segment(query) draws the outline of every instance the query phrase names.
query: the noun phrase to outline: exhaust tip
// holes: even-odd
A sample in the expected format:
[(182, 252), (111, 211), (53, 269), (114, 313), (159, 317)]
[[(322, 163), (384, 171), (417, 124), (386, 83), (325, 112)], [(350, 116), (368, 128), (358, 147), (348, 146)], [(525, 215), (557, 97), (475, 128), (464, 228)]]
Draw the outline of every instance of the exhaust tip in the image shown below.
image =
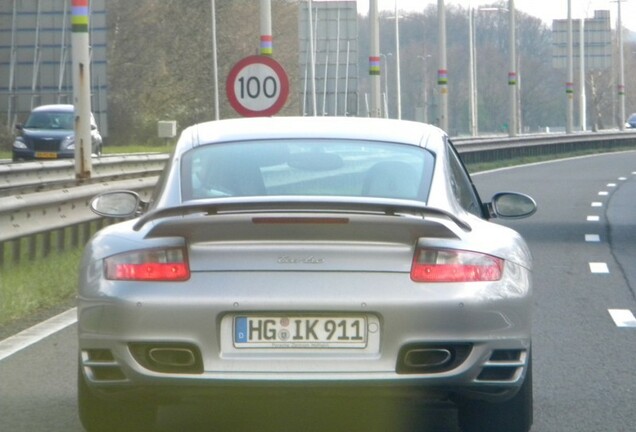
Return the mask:
[(196, 358), (194, 353), (191, 349), (185, 348), (180, 348), (162, 347), (160, 348), (152, 348), (148, 350), (148, 358), (156, 364), (165, 367), (186, 367), (184, 368), (192, 367), (196, 362)]
[(440, 348), (427, 349), (421, 348), (407, 351), (404, 360), (404, 364), (409, 367), (416, 368), (420, 367), (429, 368), (441, 367), (448, 363), (452, 360), (452, 354), (448, 349)]
[(446, 345), (419, 343), (414, 343), (402, 347), (399, 354), (396, 368), (396, 372), (400, 374), (410, 374), (441, 373), (451, 370), (457, 367), (465, 361), (472, 349), (472, 344), (452, 344)]
[(129, 345), (130, 351), (137, 362), (146, 369), (156, 372), (163, 373), (203, 374), (203, 363), (199, 349), (195, 345), (184, 343), (134, 343)]

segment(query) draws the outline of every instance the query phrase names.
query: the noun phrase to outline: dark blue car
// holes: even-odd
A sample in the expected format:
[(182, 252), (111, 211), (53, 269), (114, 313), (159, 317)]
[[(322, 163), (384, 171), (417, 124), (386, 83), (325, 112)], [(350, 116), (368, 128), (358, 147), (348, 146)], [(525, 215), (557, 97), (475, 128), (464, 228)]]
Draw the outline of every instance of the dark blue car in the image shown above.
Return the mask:
[[(75, 149), (74, 122), (74, 106), (66, 104), (44, 105), (33, 109), (25, 123), (16, 125), (19, 135), (15, 138), (12, 148), (12, 161), (24, 160), (45, 159), (73, 158)], [(99, 132), (94, 118), (91, 113), (91, 134), (92, 154), (101, 156), (102, 148), (102, 138)]]

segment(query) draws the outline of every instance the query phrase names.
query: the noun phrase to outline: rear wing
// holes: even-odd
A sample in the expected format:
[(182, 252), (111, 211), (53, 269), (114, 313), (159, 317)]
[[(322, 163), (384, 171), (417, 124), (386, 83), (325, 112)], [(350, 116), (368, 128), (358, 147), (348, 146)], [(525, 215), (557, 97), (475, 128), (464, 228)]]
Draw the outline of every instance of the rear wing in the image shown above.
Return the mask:
[(164, 208), (153, 210), (141, 216), (133, 226), (134, 231), (138, 231), (149, 222), (169, 217), (196, 215), (196, 214), (209, 216), (218, 215), (233, 215), (248, 214), (262, 218), (285, 214), (288, 222), (291, 214), (302, 214), (306, 221), (311, 214), (328, 214), (345, 217), (352, 214), (372, 216), (376, 215), (406, 217), (411, 216), (431, 216), (444, 218), (452, 222), (463, 231), (470, 232), (471, 226), (448, 211), (426, 206), (423, 202), (395, 199), (382, 199), (347, 197), (279, 197), (270, 196), (266, 197), (232, 198), (219, 198), (189, 202), (179, 206)]

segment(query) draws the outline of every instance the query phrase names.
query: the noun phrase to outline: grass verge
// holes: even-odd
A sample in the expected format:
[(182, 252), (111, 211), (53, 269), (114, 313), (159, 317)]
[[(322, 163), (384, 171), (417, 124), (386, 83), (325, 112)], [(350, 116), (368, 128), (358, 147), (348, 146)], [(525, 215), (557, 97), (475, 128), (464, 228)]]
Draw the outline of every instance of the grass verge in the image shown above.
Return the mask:
[(0, 326), (6, 325), (12, 321), (20, 319), (35, 313), (36, 311), (49, 308), (68, 301), (74, 297), (77, 288), (78, 266), (82, 251), (80, 247), (61, 253), (53, 254), (46, 258), (41, 258), (34, 261), (25, 261), (21, 264), (13, 265), (6, 264), (0, 271)]

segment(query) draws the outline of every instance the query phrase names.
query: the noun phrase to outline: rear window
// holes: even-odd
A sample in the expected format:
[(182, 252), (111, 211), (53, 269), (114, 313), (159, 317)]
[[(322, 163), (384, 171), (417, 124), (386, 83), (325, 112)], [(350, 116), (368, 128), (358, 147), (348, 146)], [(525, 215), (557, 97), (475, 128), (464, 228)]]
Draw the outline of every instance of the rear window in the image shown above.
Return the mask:
[(217, 143), (195, 148), (184, 155), (181, 168), (182, 180), (182, 194), (184, 201), (235, 196), (327, 196), (380, 197), (426, 201), (431, 180), (434, 158), (432, 154), (423, 148), (402, 144), (349, 140), (268, 140), (230, 143)]

